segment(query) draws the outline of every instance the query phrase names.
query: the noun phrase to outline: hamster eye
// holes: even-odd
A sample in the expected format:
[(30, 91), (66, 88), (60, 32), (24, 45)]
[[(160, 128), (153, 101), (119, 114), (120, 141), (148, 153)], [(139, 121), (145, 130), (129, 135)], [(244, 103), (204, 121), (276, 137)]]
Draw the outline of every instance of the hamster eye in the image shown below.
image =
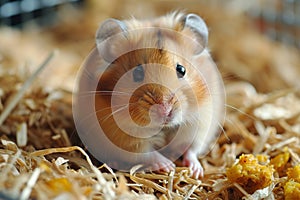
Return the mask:
[(179, 78), (183, 78), (186, 72), (186, 71), (185, 67), (179, 64), (177, 64), (176, 69), (177, 77)]
[(138, 65), (138, 67), (137, 65), (133, 71), (133, 78), (134, 82), (140, 82), (144, 80), (144, 70), (141, 64)]

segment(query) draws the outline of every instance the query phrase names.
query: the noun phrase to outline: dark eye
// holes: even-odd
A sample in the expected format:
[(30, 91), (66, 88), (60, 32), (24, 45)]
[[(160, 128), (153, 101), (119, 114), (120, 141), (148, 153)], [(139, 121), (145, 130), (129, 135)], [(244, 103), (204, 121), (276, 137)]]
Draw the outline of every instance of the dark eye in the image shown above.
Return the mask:
[(140, 82), (144, 80), (144, 70), (142, 66), (142, 65), (139, 64), (133, 71), (133, 78), (134, 82)]
[(186, 72), (186, 71), (185, 67), (179, 64), (177, 64), (176, 69), (177, 77), (179, 78), (183, 78)]

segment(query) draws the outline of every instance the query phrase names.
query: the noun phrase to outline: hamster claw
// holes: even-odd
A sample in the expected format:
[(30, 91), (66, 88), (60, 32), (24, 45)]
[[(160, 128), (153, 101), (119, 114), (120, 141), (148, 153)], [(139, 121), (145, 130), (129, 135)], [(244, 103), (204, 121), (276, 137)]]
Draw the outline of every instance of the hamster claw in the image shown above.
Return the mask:
[(192, 177), (196, 179), (200, 178), (204, 176), (204, 172), (203, 168), (198, 159), (196, 154), (194, 152), (188, 151), (184, 154), (184, 155), (182, 163), (185, 166), (190, 168), (192, 175)]
[(153, 158), (151, 163), (149, 163), (150, 165), (149, 169), (152, 171), (156, 171), (169, 172), (175, 169), (176, 166), (175, 165), (172, 161), (168, 159), (159, 153), (157, 153), (157, 155)]
[(164, 163), (160, 162), (162, 163), (157, 163), (153, 165), (153, 169), (156, 171), (160, 171), (169, 173), (170, 171), (174, 170), (175, 166), (173, 163)]

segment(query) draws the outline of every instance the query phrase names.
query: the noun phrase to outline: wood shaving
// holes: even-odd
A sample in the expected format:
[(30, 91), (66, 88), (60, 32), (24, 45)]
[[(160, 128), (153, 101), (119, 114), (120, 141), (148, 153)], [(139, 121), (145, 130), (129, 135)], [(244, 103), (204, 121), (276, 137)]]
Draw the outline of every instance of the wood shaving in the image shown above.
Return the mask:
[[(299, 50), (270, 41), (253, 29), (249, 20), (243, 15), (229, 12), (218, 7), (212, 7), (191, 1), (173, 3), (156, 1), (151, 5), (145, 1), (141, 5), (139, 12), (135, 13), (136, 1), (128, 0), (122, 5), (116, 0), (110, 0), (110, 4), (101, 1), (89, 0), (85, 9), (80, 11), (69, 8), (57, 26), (46, 29), (28, 30), (21, 31), (8, 28), (1, 28), (0, 33), (0, 141), (0, 198), (13, 199), (106, 199), (235, 199), (293, 199), (299, 196), (300, 134), (300, 100), (299, 91), (300, 63)], [(146, 173), (139, 170), (141, 166), (136, 166), (128, 173), (112, 170), (109, 166), (100, 164), (87, 153), (77, 136), (72, 114), (72, 90), (79, 66), (93, 45), (94, 33), (101, 20), (111, 17), (122, 18), (127, 12), (139, 18), (139, 14), (160, 15), (183, 6), (190, 12), (198, 13), (203, 16), (210, 28), (211, 52), (222, 72), (224, 72), (227, 96), (227, 113), (223, 131), (213, 149), (200, 159), (205, 171), (205, 176), (199, 180), (192, 179), (188, 168), (177, 166), (175, 170), (169, 173), (150, 172)], [(254, 165), (270, 169), (270, 176), (265, 176), (258, 171), (258, 177), (269, 179), (258, 187), (251, 186), (251, 180), (237, 171), (236, 176), (239, 181), (228, 178), (228, 170), (244, 159), (242, 155), (256, 159)], [(57, 66), (44, 74), (39, 75), (33, 84), (32, 74), (37, 68), (35, 62), (40, 62), (40, 58), (55, 48), (60, 48), (60, 53), (50, 66)], [(250, 180), (245, 186), (245, 180)], [(44, 48), (41, 52), (41, 44)]]

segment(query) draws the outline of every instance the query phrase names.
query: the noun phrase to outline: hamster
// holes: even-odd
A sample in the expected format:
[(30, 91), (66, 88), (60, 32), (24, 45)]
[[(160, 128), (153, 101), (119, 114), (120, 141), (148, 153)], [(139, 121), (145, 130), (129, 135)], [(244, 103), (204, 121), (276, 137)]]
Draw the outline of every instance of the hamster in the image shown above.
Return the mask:
[(84, 144), (94, 157), (120, 170), (127, 170), (138, 164), (142, 164), (146, 169), (168, 171), (175, 169), (174, 161), (182, 156), (182, 165), (190, 168), (193, 176), (197, 178), (203, 175), (203, 169), (199, 161), (199, 156), (204, 155), (208, 150), (217, 137), (224, 117), (225, 96), (222, 79), (207, 49), (208, 37), (208, 29), (202, 18), (195, 14), (186, 14), (179, 12), (175, 12), (168, 15), (148, 20), (141, 20), (133, 19), (121, 21), (116, 19), (108, 19), (101, 24), (96, 34), (96, 46), (91, 52), (85, 61), (78, 76), (78, 90), (74, 98), (73, 110), (76, 127), (79, 135)]

